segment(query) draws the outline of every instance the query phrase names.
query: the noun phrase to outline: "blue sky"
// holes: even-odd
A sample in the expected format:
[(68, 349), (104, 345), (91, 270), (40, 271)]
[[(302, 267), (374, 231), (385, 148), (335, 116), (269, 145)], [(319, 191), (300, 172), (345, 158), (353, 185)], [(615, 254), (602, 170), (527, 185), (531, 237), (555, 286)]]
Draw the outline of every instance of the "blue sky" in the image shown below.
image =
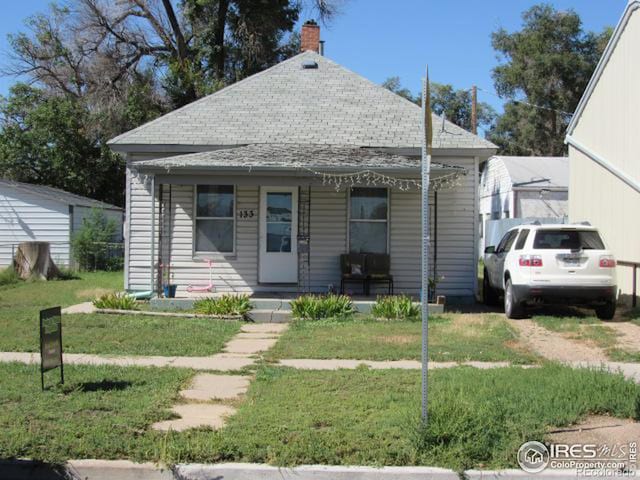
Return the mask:
[[(403, 84), (415, 92), (419, 90), (425, 64), (429, 64), (431, 79), (442, 83), (450, 83), (459, 88), (468, 88), (474, 84), (493, 91), (491, 70), (498, 63), (490, 42), (490, 33), (500, 27), (512, 30), (519, 28), (521, 12), (537, 2), (529, 0), (460, 0), (456, 1), (428, 0), (347, 0), (342, 13), (329, 27), (322, 26), (322, 37), (325, 41), (325, 54), (330, 58), (377, 83), (381, 83), (390, 76), (399, 76)], [(573, 8), (580, 14), (587, 29), (598, 31), (608, 25), (616, 24), (628, 0), (549, 0), (558, 9)], [(7, 34), (21, 29), (25, 17), (45, 9), (50, 0), (22, 0), (3, 3), (3, 14), (0, 18), (0, 49), (3, 65), (7, 60)], [(479, 91), (479, 100), (488, 102), (499, 110), (502, 100)], [(15, 79), (0, 76), (0, 94), (4, 95)]]

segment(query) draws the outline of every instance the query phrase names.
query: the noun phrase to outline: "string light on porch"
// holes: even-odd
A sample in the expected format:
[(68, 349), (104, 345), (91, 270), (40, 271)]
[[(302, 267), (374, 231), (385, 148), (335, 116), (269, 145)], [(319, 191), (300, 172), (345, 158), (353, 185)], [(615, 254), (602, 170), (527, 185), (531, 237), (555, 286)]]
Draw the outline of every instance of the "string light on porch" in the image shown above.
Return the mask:
[[(419, 180), (392, 177), (369, 169), (350, 173), (334, 173), (322, 172), (307, 168), (304, 169), (322, 178), (323, 185), (332, 185), (338, 191), (344, 188), (360, 185), (373, 186), (387, 186), (397, 188), (402, 191), (406, 191), (412, 188), (421, 189), (422, 186)], [(449, 167), (455, 169), (455, 171), (431, 179), (430, 186), (433, 190), (437, 190), (453, 188), (459, 186), (461, 182), (461, 178), (467, 174), (467, 170), (461, 167)]]

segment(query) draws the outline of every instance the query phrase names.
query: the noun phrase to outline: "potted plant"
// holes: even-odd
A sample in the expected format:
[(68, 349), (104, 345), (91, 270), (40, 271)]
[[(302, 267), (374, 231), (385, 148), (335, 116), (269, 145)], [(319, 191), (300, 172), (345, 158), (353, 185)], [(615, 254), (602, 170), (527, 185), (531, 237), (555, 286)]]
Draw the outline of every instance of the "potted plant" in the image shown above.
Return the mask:
[(163, 284), (163, 294), (165, 298), (175, 298), (177, 288), (176, 284), (172, 283), (173, 277), (173, 273), (171, 270), (171, 265), (169, 265), (167, 269), (163, 268), (162, 270)]

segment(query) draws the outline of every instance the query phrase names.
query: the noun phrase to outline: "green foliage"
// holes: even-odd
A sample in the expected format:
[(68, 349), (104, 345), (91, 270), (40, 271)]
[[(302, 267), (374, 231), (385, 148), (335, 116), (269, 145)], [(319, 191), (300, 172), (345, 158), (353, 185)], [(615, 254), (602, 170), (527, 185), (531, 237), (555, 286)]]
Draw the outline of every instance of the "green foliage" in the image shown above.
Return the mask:
[(21, 280), (14, 268), (11, 266), (0, 271), (0, 286), (11, 285), (19, 283)]
[(77, 194), (121, 205), (123, 201), (124, 164), (122, 159), (101, 146), (100, 141), (88, 132), (89, 126), (95, 123), (88, 107), (75, 97), (48, 95), (45, 91), (19, 83), (11, 88), (9, 96), (0, 101), (1, 130), (0, 135), (0, 176), (18, 181), (53, 186)]
[[(451, 84), (442, 84), (431, 81), (431, 106), (433, 113), (440, 115), (444, 115), (446, 119), (463, 128), (469, 131), (472, 129), (471, 118), (471, 103), (472, 101), (470, 89), (455, 89)], [(418, 105), (422, 102), (421, 94), (413, 95), (410, 90), (401, 86), (400, 80), (398, 76), (389, 78), (383, 82), (382, 86)], [(481, 128), (489, 128), (494, 122), (497, 116), (495, 110), (488, 104), (484, 102), (478, 102), (477, 108), (478, 126)]]
[(137, 310), (139, 309), (135, 299), (127, 294), (119, 293), (107, 293), (93, 300), (93, 304), (96, 308), (103, 309), (126, 310)]
[(215, 298), (206, 298), (198, 300), (194, 303), (193, 309), (197, 313), (209, 315), (230, 316), (246, 316), (253, 307), (250, 302), (249, 295), (243, 295), (226, 294)]
[(85, 271), (104, 270), (109, 271), (122, 269), (122, 258), (119, 251), (115, 253), (119, 255), (114, 258), (111, 251), (110, 243), (113, 242), (117, 231), (117, 224), (114, 219), (109, 219), (105, 213), (99, 209), (92, 209), (87, 217), (83, 219), (83, 223), (81, 227), (73, 236), (71, 245), (72, 249), (72, 255), (78, 264), (80, 269)]
[(312, 320), (316, 320), (330, 318), (346, 318), (352, 316), (354, 311), (350, 296), (330, 294), (331, 295), (303, 295), (291, 301), (291, 306), (293, 317), (297, 319)]
[[(520, 155), (565, 155), (564, 137), (568, 123), (583, 93), (611, 33), (609, 28), (598, 34), (584, 31), (580, 16), (573, 10), (559, 11), (549, 4), (540, 4), (532, 7), (522, 14), (523, 24), (521, 30), (511, 33), (501, 28), (492, 34), (492, 45), (505, 62), (494, 69), (493, 76), (497, 92), (508, 99), (504, 113), (487, 136), (502, 148), (502, 153)], [(518, 101), (519, 99), (544, 108), (535, 108)]]
[(419, 305), (414, 303), (410, 296), (403, 295), (398, 295), (394, 296), (379, 296), (372, 308), (371, 312), (374, 317), (392, 320), (417, 320), (420, 315), (421, 310)]

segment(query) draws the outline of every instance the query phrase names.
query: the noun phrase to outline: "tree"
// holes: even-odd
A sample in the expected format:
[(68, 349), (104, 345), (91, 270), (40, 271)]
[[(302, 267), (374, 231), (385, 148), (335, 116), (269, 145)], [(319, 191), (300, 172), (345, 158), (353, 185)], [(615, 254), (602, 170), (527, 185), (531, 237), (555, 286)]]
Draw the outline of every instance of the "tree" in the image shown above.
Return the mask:
[[(431, 103), (432, 111), (438, 115), (443, 115), (449, 120), (460, 127), (470, 131), (472, 129), (471, 120), (471, 91), (462, 89), (454, 89), (452, 85), (431, 82)], [(386, 88), (416, 104), (421, 105), (422, 100), (421, 94), (413, 95), (409, 89), (402, 87), (399, 77), (390, 77), (381, 85)], [(478, 126), (482, 128), (487, 128), (492, 125), (496, 117), (496, 112), (491, 106), (483, 102), (479, 102), (477, 108)]]
[(580, 17), (574, 10), (562, 11), (555, 10), (551, 5), (539, 4), (522, 13), (523, 25), (520, 31), (510, 33), (501, 28), (492, 34), (492, 45), (505, 62), (494, 69), (493, 76), (496, 90), (500, 96), (506, 98), (505, 111), (489, 134), (489, 138), (501, 147), (503, 153), (533, 155), (564, 155), (566, 151), (563, 140), (567, 126), (611, 34), (611, 28), (598, 34), (584, 31)]
[(84, 104), (74, 97), (50, 96), (41, 90), (22, 84), (16, 84), (11, 88), (9, 97), (0, 100), (0, 176), (24, 182), (54, 186), (78, 194), (106, 201), (118, 205), (123, 205), (123, 185), (118, 181), (124, 177), (124, 164), (119, 157), (109, 152), (100, 140), (88, 132), (92, 116)]

